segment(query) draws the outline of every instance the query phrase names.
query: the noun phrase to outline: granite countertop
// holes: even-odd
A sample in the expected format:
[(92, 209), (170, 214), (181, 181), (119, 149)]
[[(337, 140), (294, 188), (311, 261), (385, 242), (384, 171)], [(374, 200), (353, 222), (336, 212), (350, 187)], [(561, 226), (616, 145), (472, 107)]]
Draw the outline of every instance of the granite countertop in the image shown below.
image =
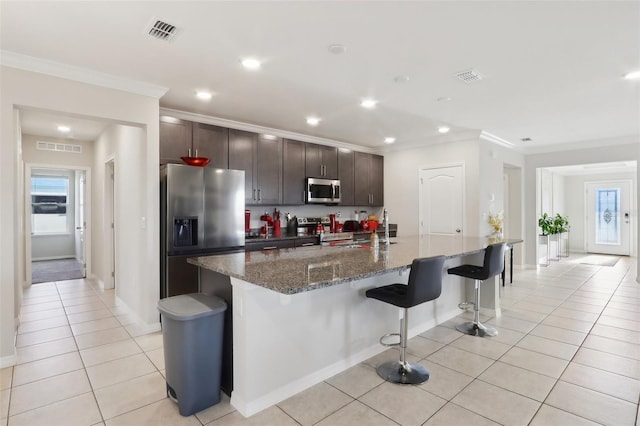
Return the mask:
[[(388, 247), (381, 245), (377, 250), (366, 246), (348, 247), (323, 246), (319, 245), (292, 249), (271, 250), (266, 252), (249, 252), (189, 258), (188, 262), (203, 268), (246, 281), (283, 294), (293, 294), (361, 279), (408, 268), (411, 264), (414, 258), (443, 255), (450, 258), (473, 254), (482, 251), (489, 242), (488, 238), (431, 235), (420, 237), (396, 237)], [(500, 240), (512, 244), (523, 240)]]

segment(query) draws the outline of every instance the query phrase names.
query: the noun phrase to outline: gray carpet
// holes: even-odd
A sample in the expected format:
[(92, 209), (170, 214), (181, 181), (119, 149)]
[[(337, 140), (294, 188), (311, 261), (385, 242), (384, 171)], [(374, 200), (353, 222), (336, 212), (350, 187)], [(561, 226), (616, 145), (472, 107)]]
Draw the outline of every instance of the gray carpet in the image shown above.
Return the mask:
[(83, 278), (83, 269), (81, 264), (75, 259), (61, 259), (57, 260), (36, 261), (32, 262), (32, 284), (47, 282), (70, 280)]
[(585, 264), (603, 266), (614, 266), (618, 262), (619, 258), (615, 256), (597, 255), (590, 255), (580, 259), (580, 264)]

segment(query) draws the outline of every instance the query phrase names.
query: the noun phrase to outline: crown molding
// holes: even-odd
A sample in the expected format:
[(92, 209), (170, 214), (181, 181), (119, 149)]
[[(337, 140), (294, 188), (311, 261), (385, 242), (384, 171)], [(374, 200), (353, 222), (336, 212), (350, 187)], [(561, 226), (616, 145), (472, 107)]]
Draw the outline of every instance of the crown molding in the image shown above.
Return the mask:
[(477, 141), (480, 136), (480, 130), (469, 129), (467, 130), (455, 131), (441, 135), (436, 135), (429, 137), (425, 136), (425, 138), (418, 142), (407, 144), (397, 144), (397, 143), (385, 145), (377, 152), (386, 153), (422, 149), (438, 145), (471, 141)]
[(93, 70), (35, 57), (4, 50), (0, 50), (0, 64), (9, 67), (39, 73), (70, 80), (123, 91), (135, 94), (159, 99), (169, 90), (168, 88), (148, 83), (108, 74)]
[(479, 137), (484, 140), (512, 149), (517, 150), (517, 148), (515, 144), (507, 140), (501, 138), (497, 136), (483, 130), (482, 130)]
[(161, 116), (165, 115), (180, 119), (225, 127), (257, 133), (265, 133), (280, 137), (304, 142), (315, 143), (328, 146), (362, 152), (373, 153), (378, 152), (375, 148), (357, 145), (339, 141), (273, 128), (227, 119), (172, 109), (161, 106), (160, 111)]
[[(569, 143), (551, 144), (530, 147), (524, 148), (524, 155), (533, 155), (550, 153), (555, 152), (565, 152), (579, 150), (598, 148), (606, 149), (608, 147), (629, 145), (631, 146), (640, 144), (640, 135), (637, 134), (633, 135), (629, 135), (621, 136), (570, 142)], [(634, 149), (630, 147), (630, 153), (634, 151)], [(631, 158), (634, 154), (630, 154)]]

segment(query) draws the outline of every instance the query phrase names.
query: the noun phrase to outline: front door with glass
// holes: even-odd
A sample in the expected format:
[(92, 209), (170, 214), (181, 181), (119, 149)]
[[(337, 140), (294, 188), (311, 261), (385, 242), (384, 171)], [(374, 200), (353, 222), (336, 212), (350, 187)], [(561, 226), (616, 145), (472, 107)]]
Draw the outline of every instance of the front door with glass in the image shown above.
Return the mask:
[(630, 207), (631, 181), (611, 181), (609, 182), (594, 182), (586, 183), (586, 216), (587, 238), (587, 252), (622, 255), (630, 255), (631, 228)]

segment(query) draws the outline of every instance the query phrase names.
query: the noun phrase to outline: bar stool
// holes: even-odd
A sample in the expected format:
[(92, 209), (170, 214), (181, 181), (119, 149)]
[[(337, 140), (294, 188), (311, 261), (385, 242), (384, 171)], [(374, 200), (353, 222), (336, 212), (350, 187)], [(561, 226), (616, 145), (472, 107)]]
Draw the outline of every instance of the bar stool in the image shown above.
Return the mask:
[(462, 324), (457, 324), (456, 329), (460, 332), (471, 335), (477, 335), (481, 337), (490, 336), (495, 336), (499, 333), (494, 328), (485, 325), (480, 322), (479, 316), (480, 286), (483, 281), (502, 273), (504, 266), (505, 243), (500, 243), (489, 245), (485, 250), (483, 266), (467, 265), (467, 264), (448, 269), (448, 274), (456, 275), (475, 280), (475, 302), (464, 302), (459, 305), (462, 308), (469, 304), (474, 306), (474, 318), (472, 322), (466, 322)]
[[(442, 255), (437, 257), (416, 259), (413, 260), (407, 285), (401, 284), (392, 284), (372, 289), (366, 291), (366, 297), (376, 299), (404, 309), (400, 325), (400, 333), (391, 333), (381, 337), (380, 343), (386, 346), (400, 346), (400, 361), (390, 361), (377, 366), (378, 375), (386, 381), (402, 384), (419, 384), (429, 379), (430, 374), (422, 365), (406, 362), (406, 355), (408, 324), (408, 308), (436, 299), (440, 296), (442, 287), (442, 271), (445, 259)], [(399, 336), (399, 343), (389, 344), (382, 341), (391, 336)]]

